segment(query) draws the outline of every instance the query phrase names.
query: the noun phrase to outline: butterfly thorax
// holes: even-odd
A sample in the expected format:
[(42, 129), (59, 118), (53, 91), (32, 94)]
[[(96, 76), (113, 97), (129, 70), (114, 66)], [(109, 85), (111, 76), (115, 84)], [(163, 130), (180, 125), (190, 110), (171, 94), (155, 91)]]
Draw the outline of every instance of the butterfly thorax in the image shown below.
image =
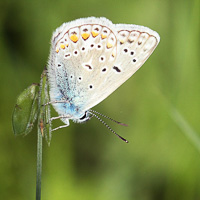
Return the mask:
[[(69, 119), (74, 119), (74, 120), (82, 118), (85, 114), (80, 107), (78, 107), (72, 103), (70, 102), (63, 103), (61, 102), (57, 102), (59, 103), (54, 103), (53, 105), (56, 111), (58, 112), (60, 116), (64, 116)], [(56, 101), (61, 101), (59, 100), (58, 100)]]

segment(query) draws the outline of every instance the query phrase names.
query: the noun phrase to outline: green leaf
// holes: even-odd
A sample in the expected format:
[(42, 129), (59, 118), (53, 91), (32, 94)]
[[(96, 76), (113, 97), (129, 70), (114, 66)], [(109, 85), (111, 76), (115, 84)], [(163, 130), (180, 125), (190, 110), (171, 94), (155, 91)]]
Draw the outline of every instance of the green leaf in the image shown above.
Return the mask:
[(30, 86), (21, 93), (18, 98), (14, 110), (12, 117), (12, 122), (13, 130), (15, 135), (26, 135), (31, 132), (32, 128), (33, 130), (34, 123), (37, 117), (38, 111), (38, 105), (39, 85), (37, 84), (33, 84)]

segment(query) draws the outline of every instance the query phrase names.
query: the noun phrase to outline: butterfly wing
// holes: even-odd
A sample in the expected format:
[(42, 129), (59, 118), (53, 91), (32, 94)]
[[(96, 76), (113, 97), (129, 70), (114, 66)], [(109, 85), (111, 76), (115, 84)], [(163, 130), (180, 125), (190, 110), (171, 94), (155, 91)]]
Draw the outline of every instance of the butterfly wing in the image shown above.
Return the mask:
[(69, 101), (69, 104), (64, 107), (57, 104), (53, 105), (59, 114), (67, 114), (73, 118), (78, 118), (87, 110), (91, 108), (103, 100), (113, 92), (140, 68), (156, 47), (159, 42), (159, 35), (155, 32), (145, 27), (133, 25), (114, 24), (105, 18), (96, 18), (92, 17), (90, 18), (80, 19), (64, 24), (55, 31), (52, 38), (52, 45), (48, 67), (48, 71), (50, 84), (50, 91), (51, 101), (60, 100), (64, 100)]
[[(96, 99), (96, 105), (103, 100), (108, 96), (120, 86), (128, 79), (140, 68), (153, 52), (160, 40), (158, 33), (146, 27), (136, 25), (116, 24), (113, 30), (116, 39), (116, 43), (110, 49), (111, 53), (112, 51), (111, 57), (114, 57), (113, 62), (109, 65), (108, 69), (107, 74), (105, 73), (106, 78), (105, 82), (100, 80), (104, 80), (102, 76), (100, 76), (99, 87), (95, 91), (94, 97), (88, 100), (88, 109), (94, 106), (94, 99)], [(102, 54), (106, 54), (106, 47)], [(109, 45), (109, 38), (107, 42)]]

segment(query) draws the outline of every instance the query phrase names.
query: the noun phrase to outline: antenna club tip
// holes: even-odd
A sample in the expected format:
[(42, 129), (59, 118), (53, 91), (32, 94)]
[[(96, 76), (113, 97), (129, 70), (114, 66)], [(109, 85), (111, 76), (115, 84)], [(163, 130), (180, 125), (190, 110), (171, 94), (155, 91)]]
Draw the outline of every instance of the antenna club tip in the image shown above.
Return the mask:
[(129, 141), (128, 141), (124, 138), (120, 137), (120, 140), (121, 138), (124, 142), (129, 143)]

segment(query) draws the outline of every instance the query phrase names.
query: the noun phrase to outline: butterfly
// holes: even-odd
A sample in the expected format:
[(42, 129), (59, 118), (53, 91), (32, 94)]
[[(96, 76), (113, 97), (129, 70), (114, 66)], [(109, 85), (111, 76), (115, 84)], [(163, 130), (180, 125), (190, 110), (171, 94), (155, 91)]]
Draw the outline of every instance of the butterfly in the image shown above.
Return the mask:
[(50, 102), (47, 104), (51, 104), (57, 112), (59, 116), (51, 119), (60, 119), (66, 124), (55, 129), (69, 126), (69, 120), (80, 123), (88, 120), (93, 116), (98, 118), (97, 113), (91, 109), (106, 98), (135, 73), (144, 63), (152, 53), (158, 44), (160, 40), (158, 33), (146, 27), (136, 25), (122, 24), (113, 24), (110, 20), (103, 18), (88, 17), (79, 19), (63, 24), (55, 30), (52, 37), (50, 53), (47, 70), (48, 70), (48, 75), (50, 91)]

